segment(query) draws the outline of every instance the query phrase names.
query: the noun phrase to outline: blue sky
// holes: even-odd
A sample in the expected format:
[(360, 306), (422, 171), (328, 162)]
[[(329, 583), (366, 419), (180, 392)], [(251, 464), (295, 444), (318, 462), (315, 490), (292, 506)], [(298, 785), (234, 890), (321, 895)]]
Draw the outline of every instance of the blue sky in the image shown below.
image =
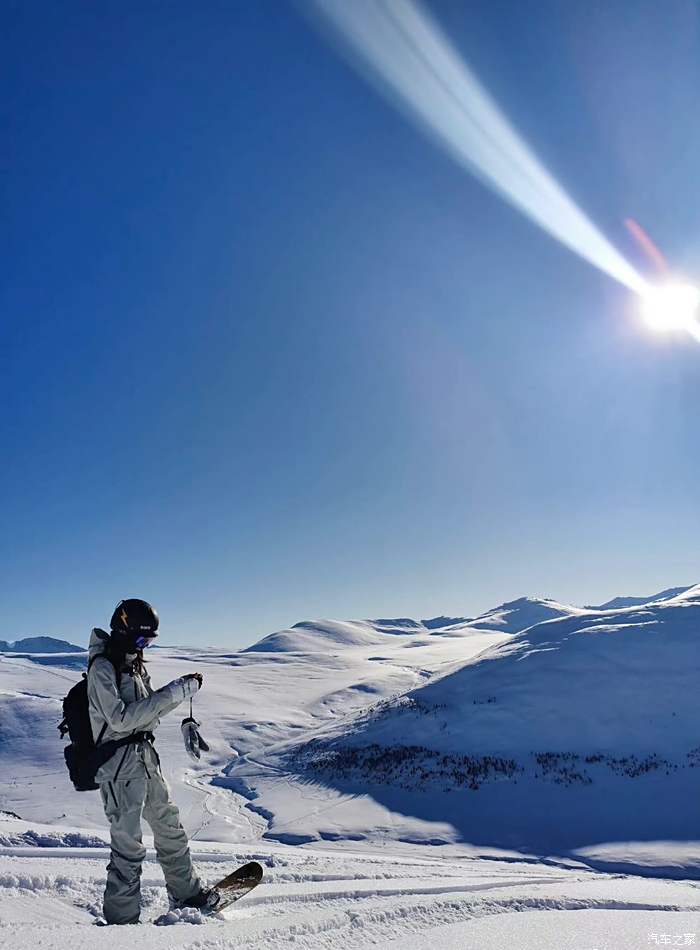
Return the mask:
[[(471, 614), (525, 593), (585, 603), (700, 580), (697, 489), (700, 350), (691, 340), (653, 338), (639, 325), (630, 293), (577, 258), (468, 176), (358, 77), (290, 3), (9, 3), (2, 13), (3, 224), (0, 263), (0, 435), (2, 439), (0, 569), (3, 639), (45, 633), (84, 642), (92, 624), (104, 624), (120, 597), (145, 596), (159, 607), (165, 641), (244, 644), (302, 619)], [(685, 0), (589, 5), (452, 0), (428, 6), (534, 150), (611, 240), (641, 265), (621, 222), (631, 215), (643, 224), (675, 266), (700, 277), (700, 127), (697, 121), (700, 57), (697, 9)]]

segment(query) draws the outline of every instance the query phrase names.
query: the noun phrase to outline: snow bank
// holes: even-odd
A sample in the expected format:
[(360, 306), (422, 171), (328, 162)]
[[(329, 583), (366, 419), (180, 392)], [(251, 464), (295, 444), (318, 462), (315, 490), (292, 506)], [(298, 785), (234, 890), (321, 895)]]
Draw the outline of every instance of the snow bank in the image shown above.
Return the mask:
[(32, 828), (21, 832), (5, 831), (0, 822), (0, 846), (5, 847), (69, 848), (87, 848), (108, 847), (108, 842), (105, 838), (81, 832), (61, 831), (38, 831)]

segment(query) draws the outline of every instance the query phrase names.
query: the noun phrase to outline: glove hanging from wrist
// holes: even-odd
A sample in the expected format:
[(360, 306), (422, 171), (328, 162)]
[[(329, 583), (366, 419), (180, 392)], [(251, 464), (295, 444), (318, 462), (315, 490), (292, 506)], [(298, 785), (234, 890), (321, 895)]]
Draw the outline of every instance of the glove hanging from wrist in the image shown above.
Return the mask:
[(199, 761), (201, 757), (201, 752), (209, 752), (209, 746), (199, 732), (200, 723), (192, 716), (192, 702), (190, 698), (190, 715), (182, 720), (181, 727), (185, 748), (189, 756), (195, 761)]

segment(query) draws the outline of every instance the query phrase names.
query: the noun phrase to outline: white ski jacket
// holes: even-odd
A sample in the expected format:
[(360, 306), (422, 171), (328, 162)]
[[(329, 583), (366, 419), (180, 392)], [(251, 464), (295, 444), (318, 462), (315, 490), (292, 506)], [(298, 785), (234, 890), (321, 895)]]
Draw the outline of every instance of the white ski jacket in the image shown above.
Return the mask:
[[(155, 691), (151, 687), (149, 674), (140, 675), (124, 667), (118, 677), (114, 665), (104, 654), (110, 637), (105, 631), (95, 628), (92, 632), (89, 645), (89, 658), (91, 662), (87, 682), (91, 728), (95, 742), (101, 737), (101, 743), (111, 739), (121, 739), (138, 732), (155, 732), (161, 718), (198, 690), (198, 683), (193, 677), (182, 677)], [(159, 769), (158, 757), (151, 743), (146, 741), (126, 745), (117, 749), (115, 753), (97, 772), (96, 779), (97, 784), (127, 780)]]

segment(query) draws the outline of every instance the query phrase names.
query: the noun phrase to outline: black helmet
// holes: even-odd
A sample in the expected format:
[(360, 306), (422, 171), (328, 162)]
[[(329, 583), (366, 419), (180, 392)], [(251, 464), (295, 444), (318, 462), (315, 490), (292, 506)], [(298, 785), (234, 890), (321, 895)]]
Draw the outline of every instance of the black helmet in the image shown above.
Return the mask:
[(129, 636), (135, 640), (143, 638), (156, 638), (159, 624), (159, 618), (155, 609), (146, 601), (139, 599), (126, 599), (119, 602), (113, 613), (110, 623), (110, 627), (113, 634)]

